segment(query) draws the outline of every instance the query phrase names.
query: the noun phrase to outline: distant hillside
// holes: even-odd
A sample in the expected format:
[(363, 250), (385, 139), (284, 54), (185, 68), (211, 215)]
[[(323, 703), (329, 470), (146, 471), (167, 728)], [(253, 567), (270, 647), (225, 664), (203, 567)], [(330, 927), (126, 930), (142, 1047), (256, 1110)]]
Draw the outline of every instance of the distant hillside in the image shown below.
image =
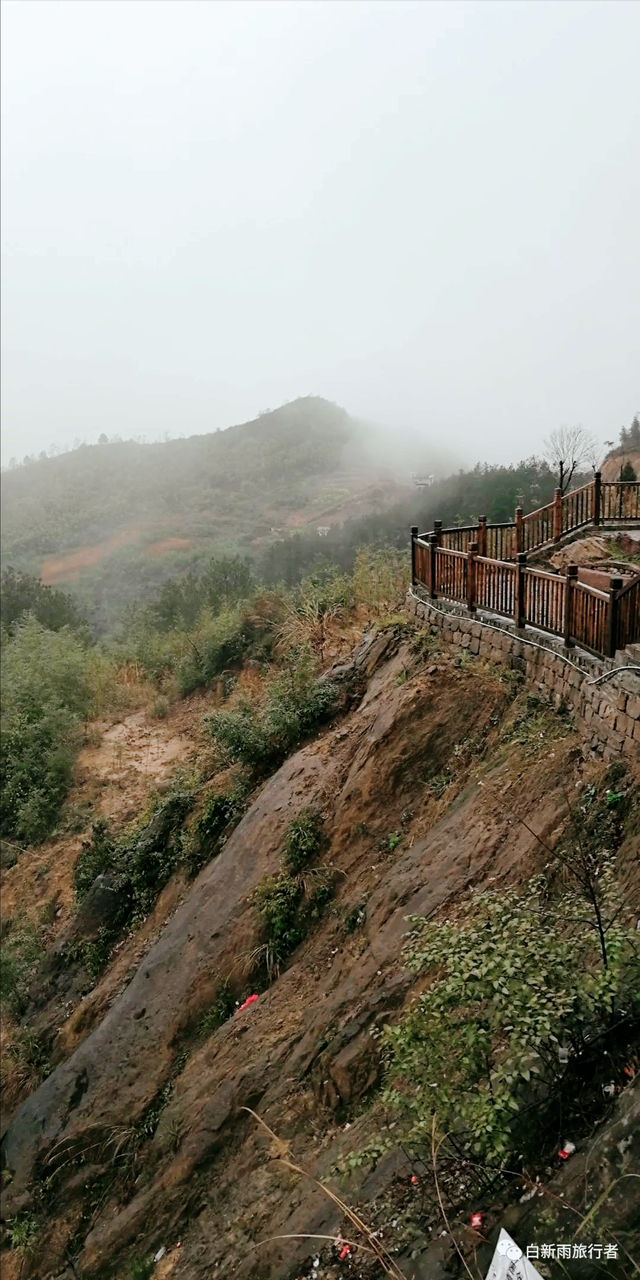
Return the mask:
[(302, 494), (290, 486), (333, 469), (343, 445), (351, 436), (347, 412), (318, 398), (300, 400), (248, 423), (210, 434), (152, 444), (129, 441), (84, 445), (58, 457), (43, 458), (2, 475), (4, 557), (55, 554), (108, 538), (127, 522), (145, 519), (160, 528), (172, 517), (197, 522), (198, 516), (238, 516), (243, 509), (254, 511), (255, 497), (291, 507)]
[[(116, 441), (82, 446), (58, 457), (43, 457), (2, 473), (2, 564), (31, 573), (47, 584), (65, 584), (102, 631), (130, 602), (143, 598), (169, 576), (202, 565), (213, 552), (258, 554), (262, 545), (285, 532), (311, 524), (326, 528), (397, 500), (402, 489), (376, 465), (366, 462), (364, 429), (343, 409), (319, 397), (305, 397), (224, 431), (156, 444)], [(348, 445), (348, 471), (341, 462)]]

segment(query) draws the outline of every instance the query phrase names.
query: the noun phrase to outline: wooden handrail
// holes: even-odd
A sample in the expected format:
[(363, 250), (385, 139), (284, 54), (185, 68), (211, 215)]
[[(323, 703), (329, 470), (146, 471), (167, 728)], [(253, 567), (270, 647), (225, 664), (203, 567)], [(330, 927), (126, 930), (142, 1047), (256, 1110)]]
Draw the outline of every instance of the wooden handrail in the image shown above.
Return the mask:
[(634, 575), (628, 583), (627, 583), (618, 591), (617, 596), (618, 599), (622, 597), (640, 583), (640, 575)]
[(605, 592), (588, 584), (578, 581), (576, 585), (579, 590), (585, 594), (608, 601), (610, 597), (610, 593)]
[(556, 581), (560, 578), (560, 574), (555, 574), (548, 571), (538, 569), (527, 566), (524, 567), (528, 575), (550, 580)]
[(531, 520), (541, 515), (545, 512), (553, 510), (554, 503), (550, 503), (522, 516), (524, 521)]
[[(527, 566), (526, 544), (530, 552), (559, 541), (564, 534), (591, 524), (597, 527), (609, 519), (621, 521), (622, 515), (607, 516), (612, 504), (606, 500), (607, 490), (621, 491), (620, 505), (634, 513), (624, 517), (625, 522), (640, 522), (640, 481), (602, 482), (598, 472), (592, 482), (564, 495), (556, 488), (554, 501), (524, 516), (518, 507), (513, 521), (490, 524), (480, 515), (478, 524), (443, 528), (441, 521), (434, 521), (434, 530), (420, 535), (416, 526), (411, 529), (412, 563), (412, 582), (426, 586), (432, 601), (441, 595), (467, 607), (472, 616), (478, 607), (513, 619), (518, 629), (528, 625), (563, 637), (566, 646), (578, 645), (595, 654), (613, 655), (617, 647), (640, 640), (640, 576), (623, 585), (620, 578), (612, 579), (609, 593), (578, 580), (577, 566), (570, 566), (566, 577)], [(486, 554), (488, 545), (498, 554), (514, 554), (512, 559), (502, 559)], [(443, 537), (458, 541), (457, 547), (442, 546)], [(462, 550), (463, 535), (476, 534)], [(515, 529), (515, 536), (506, 536), (503, 531)], [(629, 502), (622, 492), (634, 494)]]

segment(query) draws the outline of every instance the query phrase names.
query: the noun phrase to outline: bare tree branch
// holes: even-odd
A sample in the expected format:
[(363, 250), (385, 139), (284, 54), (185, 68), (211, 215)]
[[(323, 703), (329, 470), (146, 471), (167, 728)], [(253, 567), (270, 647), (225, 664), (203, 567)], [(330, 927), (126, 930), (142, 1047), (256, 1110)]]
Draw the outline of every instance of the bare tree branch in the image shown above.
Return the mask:
[(597, 439), (581, 425), (571, 426), (562, 426), (554, 430), (544, 441), (545, 457), (558, 476), (559, 487), (564, 494), (568, 489), (575, 472), (587, 465), (592, 467), (594, 471), (597, 467), (601, 451)]

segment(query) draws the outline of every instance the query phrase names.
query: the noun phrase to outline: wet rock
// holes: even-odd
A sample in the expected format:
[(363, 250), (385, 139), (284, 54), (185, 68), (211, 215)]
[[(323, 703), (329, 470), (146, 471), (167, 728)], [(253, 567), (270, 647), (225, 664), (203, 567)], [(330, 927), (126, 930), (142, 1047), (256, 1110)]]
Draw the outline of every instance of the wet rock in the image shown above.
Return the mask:
[(91, 938), (97, 935), (102, 927), (109, 928), (115, 924), (124, 904), (125, 895), (114, 874), (105, 873), (98, 876), (84, 898), (70, 928), (67, 942), (81, 938)]
[(379, 1057), (376, 1051), (375, 1043), (369, 1035), (365, 1034), (346, 1046), (331, 1063), (329, 1069), (330, 1075), (341, 1101), (346, 1104), (356, 1101), (370, 1090), (378, 1079), (380, 1071)]

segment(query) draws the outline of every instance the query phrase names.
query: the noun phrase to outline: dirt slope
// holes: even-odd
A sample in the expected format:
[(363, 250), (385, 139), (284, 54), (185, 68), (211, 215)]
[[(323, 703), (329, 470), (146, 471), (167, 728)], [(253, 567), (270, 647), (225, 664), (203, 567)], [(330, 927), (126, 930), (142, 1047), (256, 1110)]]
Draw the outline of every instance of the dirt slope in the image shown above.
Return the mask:
[[(178, 905), (169, 901), (134, 975), (87, 1036), (18, 1110), (3, 1140), (3, 1161), (14, 1176), (5, 1193), (4, 1217), (29, 1204), (47, 1152), (63, 1141), (72, 1154), (95, 1143), (95, 1133), (118, 1134), (133, 1125), (174, 1073), (174, 1087), (127, 1191), (99, 1206), (89, 1222), (80, 1265), (82, 1274), (114, 1273), (129, 1248), (146, 1255), (182, 1232), (182, 1248), (162, 1265), (186, 1280), (213, 1275), (287, 1280), (310, 1254), (308, 1241), (292, 1239), (252, 1249), (254, 1243), (281, 1234), (336, 1232), (340, 1215), (318, 1191), (270, 1167), (264, 1138), (242, 1106), (259, 1111), (315, 1175), (327, 1173), (343, 1148), (356, 1146), (366, 1133), (367, 1117), (356, 1118), (357, 1105), (378, 1077), (379, 1067), (370, 1029), (402, 1008), (412, 986), (400, 958), (406, 915), (427, 914), (478, 885), (524, 878), (546, 858), (536, 835), (552, 846), (567, 816), (563, 789), (579, 778), (583, 763), (579, 742), (562, 723), (535, 748), (502, 741), (513, 691), (498, 674), (477, 664), (459, 669), (450, 655), (423, 661), (392, 631), (364, 644), (358, 663), (367, 690), (351, 714), (292, 756), (262, 788), (220, 855), (204, 869)], [(324, 859), (337, 871), (337, 903), (299, 948), (281, 976), (251, 1008), (231, 1019), (178, 1063), (189, 1035), (225, 976), (240, 990), (243, 958), (256, 940), (256, 917), (250, 893), (276, 866), (290, 819), (311, 803), (320, 806), (330, 844)], [(80, 1171), (71, 1164), (58, 1181), (49, 1244), (22, 1274), (56, 1274), (66, 1239), (79, 1226), (84, 1185), (100, 1174), (89, 1155)], [(454, 761), (467, 758), (468, 765), (439, 800), (427, 784)], [(367, 905), (365, 927), (352, 936), (344, 931), (344, 913), (359, 902)], [(483, 762), (474, 768), (473, 753), (481, 735), (488, 746)], [(404, 833), (395, 848), (388, 837), (393, 831)]]

